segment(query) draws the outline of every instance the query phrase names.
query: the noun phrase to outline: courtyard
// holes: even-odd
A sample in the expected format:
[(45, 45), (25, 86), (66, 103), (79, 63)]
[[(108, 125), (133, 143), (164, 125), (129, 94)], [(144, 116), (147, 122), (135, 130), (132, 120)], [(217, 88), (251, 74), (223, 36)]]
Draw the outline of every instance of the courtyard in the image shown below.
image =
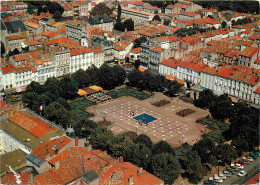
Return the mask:
[[(145, 100), (141, 100), (128, 96), (123, 96), (118, 98), (113, 101), (102, 104), (99, 104), (87, 107), (87, 111), (96, 115), (92, 119), (95, 121), (100, 121), (104, 119), (114, 122), (110, 127), (114, 134), (119, 134), (128, 131), (136, 132), (138, 135), (143, 133), (149, 136), (153, 142), (157, 142), (161, 140), (165, 140), (173, 146), (177, 147), (186, 142), (193, 144), (194, 140), (199, 139), (204, 134), (205, 128), (202, 124), (195, 123), (197, 119), (208, 115), (208, 112), (176, 98), (171, 99), (159, 93), (155, 93), (154, 96)], [(175, 113), (184, 109), (191, 109), (196, 111), (191, 115), (181, 117)], [(170, 100), (170, 103), (161, 107), (152, 106), (151, 103), (162, 99)]]

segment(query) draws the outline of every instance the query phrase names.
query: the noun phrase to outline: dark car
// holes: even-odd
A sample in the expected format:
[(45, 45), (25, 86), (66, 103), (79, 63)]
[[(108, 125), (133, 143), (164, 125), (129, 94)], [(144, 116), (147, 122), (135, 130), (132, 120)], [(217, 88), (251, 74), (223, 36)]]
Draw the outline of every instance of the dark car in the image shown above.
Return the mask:
[(204, 179), (203, 184), (215, 184), (217, 183), (213, 180), (205, 180)]

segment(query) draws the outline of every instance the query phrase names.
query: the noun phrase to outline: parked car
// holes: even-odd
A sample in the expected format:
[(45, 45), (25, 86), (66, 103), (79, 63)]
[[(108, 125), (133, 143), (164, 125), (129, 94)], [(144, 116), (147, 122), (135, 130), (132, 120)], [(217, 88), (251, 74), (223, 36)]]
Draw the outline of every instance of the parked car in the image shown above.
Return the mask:
[(244, 161), (238, 160), (240, 161), (236, 161), (235, 163), (237, 167), (237, 163), (238, 164), (244, 165), (245, 164)]
[(259, 152), (255, 152), (255, 155), (258, 157), (260, 157), (260, 153)]
[(227, 178), (222, 172), (219, 172), (218, 176), (224, 180)]
[(241, 170), (238, 174), (238, 176), (242, 177), (246, 175), (246, 172), (243, 170)]
[(232, 174), (230, 174), (232, 173), (226, 170), (224, 170), (223, 173), (226, 177), (231, 177)]
[(216, 181), (212, 180), (205, 180), (204, 179), (203, 184), (216, 184)]
[(237, 169), (243, 169), (244, 167), (244, 165), (240, 164), (235, 165), (237, 166)]
[[(251, 163), (254, 159), (254, 158), (249, 156), (246, 156), (247, 160), (249, 160)], [(255, 158), (256, 160), (256, 157)]]
[(233, 169), (236, 169), (236, 167), (234, 163), (231, 163), (230, 167)]

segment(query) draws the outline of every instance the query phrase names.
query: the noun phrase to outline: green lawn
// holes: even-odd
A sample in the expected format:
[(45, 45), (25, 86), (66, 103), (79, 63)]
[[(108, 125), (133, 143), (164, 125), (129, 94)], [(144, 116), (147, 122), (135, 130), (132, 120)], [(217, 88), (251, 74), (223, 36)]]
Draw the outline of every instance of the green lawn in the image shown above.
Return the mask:
[(87, 99), (81, 99), (83, 100), (79, 100), (75, 102), (71, 103), (70, 104), (71, 109), (75, 111), (81, 118), (85, 118), (83, 117), (87, 118), (91, 116), (91, 114), (83, 110), (84, 107), (87, 107), (95, 104), (94, 102)]
[(135, 90), (131, 88), (121, 88), (123, 89), (119, 89), (117, 90), (111, 91), (105, 94), (112, 96), (111, 97), (114, 99), (127, 95), (134, 97), (140, 100), (143, 100), (148, 98), (152, 96), (148, 94), (137, 90)]

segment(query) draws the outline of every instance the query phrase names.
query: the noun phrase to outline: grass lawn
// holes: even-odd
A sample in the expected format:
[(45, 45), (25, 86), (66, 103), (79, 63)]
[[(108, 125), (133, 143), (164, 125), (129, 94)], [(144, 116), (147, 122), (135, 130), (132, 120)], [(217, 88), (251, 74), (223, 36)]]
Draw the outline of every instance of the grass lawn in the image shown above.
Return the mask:
[(71, 103), (70, 104), (71, 109), (75, 111), (81, 118), (85, 118), (83, 117), (87, 118), (91, 116), (91, 115), (88, 111), (87, 113), (84, 109), (83, 111), (83, 108), (96, 104), (94, 102), (87, 99), (81, 99), (83, 100), (79, 100), (75, 102)]
[(148, 98), (152, 96), (148, 94), (137, 90), (135, 90), (131, 88), (126, 87), (126, 88), (119, 89), (117, 90), (111, 91), (105, 94), (112, 96), (111, 97), (114, 99), (127, 95), (134, 97), (140, 100), (143, 100)]

